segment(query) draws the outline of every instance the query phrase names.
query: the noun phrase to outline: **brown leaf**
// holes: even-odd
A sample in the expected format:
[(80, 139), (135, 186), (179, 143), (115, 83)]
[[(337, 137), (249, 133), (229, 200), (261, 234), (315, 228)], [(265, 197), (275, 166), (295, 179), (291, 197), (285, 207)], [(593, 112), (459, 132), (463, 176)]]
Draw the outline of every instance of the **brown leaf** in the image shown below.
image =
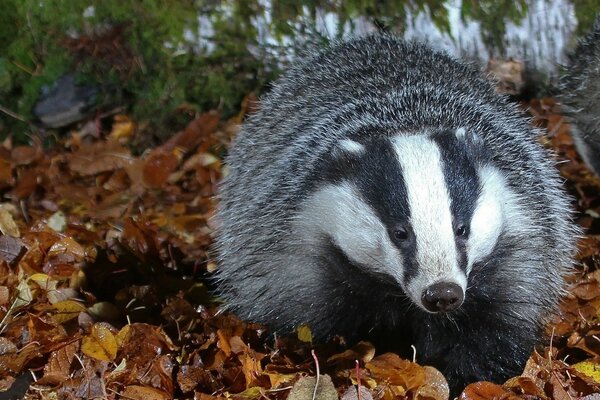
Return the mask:
[(20, 373), (27, 364), (32, 360), (42, 355), (40, 351), (40, 346), (35, 343), (30, 343), (22, 348), (16, 353), (11, 353), (0, 355), (0, 378), (11, 374), (16, 375)]
[(167, 152), (161, 149), (157, 149), (152, 152), (146, 160), (143, 170), (143, 177), (145, 185), (150, 188), (159, 188), (163, 187), (170, 175), (172, 173), (176, 170), (179, 164), (179, 157), (173, 152)]
[(133, 163), (135, 158), (131, 156), (130, 151), (116, 141), (110, 141), (106, 142), (99, 142), (81, 147), (78, 151), (72, 154), (69, 158), (69, 165), (70, 169), (80, 175), (85, 176), (95, 175), (102, 172), (113, 171), (119, 168), (122, 168)]
[(467, 386), (459, 397), (459, 400), (495, 400), (500, 398), (504, 399), (508, 399), (507, 395), (511, 397), (511, 393), (506, 390), (501, 386), (490, 382), (477, 382), (471, 384)]
[(348, 368), (352, 368), (356, 360), (366, 363), (370, 362), (373, 358), (375, 354), (375, 348), (370, 342), (362, 341), (351, 348), (341, 353), (336, 354), (328, 358), (327, 363), (331, 365), (339, 365), (343, 363)]
[(214, 112), (211, 112), (203, 114), (188, 124), (184, 131), (174, 136), (159, 148), (164, 151), (171, 151), (177, 147), (184, 149), (184, 153), (191, 150), (210, 135), (216, 128), (220, 120), (219, 114)]
[(423, 385), (426, 380), (426, 373), (423, 367), (415, 363), (402, 359), (397, 355), (393, 353), (386, 353), (376, 357), (371, 361), (366, 363), (366, 367), (377, 381), (381, 380), (386, 381), (392, 385), (399, 385), (408, 390), (414, 389)]
[(127, 399), (144, 400), (156, 400), (173, 399), (172, 395), (163, 391), (151, 387), (139, 386), (135, 385), (131, 385), (126, 387), (124, 391), (121, 394), (122, 397)]
[(424, 366), (426, 377), (426, 383), (422, 386), (418, 388), (415, 394), (415, 399), (420, 400), (445, 400), (449, 398), (450, 392), (448, 383), (443, 374), (435, 368), (430, 366)]
[(38, 159), (43, 155), (43, 151), (41, 147), (41, 144), (38, 139), (33, 146), (19, 146), (14, 148), (11, 155), (12, 162), (16, 165), (28, 165), (32, 163)]
[(7, 305), (10, 300), (10, 292), (8, 287), (4, 286), (0, 286), (0, 306)]
[(0, 188), (9, 187), (14, 185), (14, 179), (12, 173), (12, 169), (10, 161), (0, 155)]
[(71, 370), (71, 366), (75, 357), (76, 352), (79, 350), (79, 342), (77, 341), (68, 344), (56, 350), (51, 353), (48, 362), (44, 367), (44, 376), (36, 382), (41, 385), (57, 385), (66, 380), (70, 377)]

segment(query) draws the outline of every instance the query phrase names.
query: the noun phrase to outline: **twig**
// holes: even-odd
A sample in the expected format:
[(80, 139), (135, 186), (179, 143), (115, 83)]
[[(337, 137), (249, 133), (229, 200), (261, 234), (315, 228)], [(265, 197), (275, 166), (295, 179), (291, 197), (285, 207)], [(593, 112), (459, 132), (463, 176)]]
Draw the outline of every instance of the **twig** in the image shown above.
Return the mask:
[(6, 114), (15, 119), (19, 120), (19, 121), (27, 123), (27, 120), (22, 116), (0, 105), (0, 111)]
[(358, 400), (362, 400), (361, 386), (360, 371), (359, 361), (357, 360), (355, 360), (355, 365), (357, 384), (357, 388)]
[(316, 378), (315, 387), (313, 393), (312, 400), (316, 400), (317, 391), (319, 383), (320, 375), (320, 369), (318, 359), (316, 355), (314, 350), (310, 350), (316, 366)]

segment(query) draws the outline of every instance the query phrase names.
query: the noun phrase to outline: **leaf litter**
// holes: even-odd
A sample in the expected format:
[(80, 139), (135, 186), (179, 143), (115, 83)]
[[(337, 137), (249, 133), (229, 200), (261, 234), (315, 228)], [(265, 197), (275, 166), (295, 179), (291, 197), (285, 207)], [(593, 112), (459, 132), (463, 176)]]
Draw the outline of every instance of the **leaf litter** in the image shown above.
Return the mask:
[[(161, 146), (136, 156), (128, 146), (135, 137), (136, 123), (125, 115), (115, 115), (111, 130), (97, 136), (74, 131), (52, 148), (44, 150), (40, 140), (34, 138), (30, 146), (13, 147), (9, 139), (0, 145), (0, 187), (4, 203), (0, 203), (0, 393), (17, 396), (18, 380), (34, 379), (22, 398), (191, 399), (322, 399), (341, 398), (346, 400), (399, 399), (439, 400), (448, 398), (448, 386), (441, 372), (390, 353), (379, 354), (375, 346), (363, 341), (351, 347), (340, 336), (324, 344), (313, 344), (310, 327), (300, 327), (295, 335), (273, 336), (266, 327), (238, 320), (235, 316), (219, 311), (219, 300), (211, 296), (206, 278), (217, 266), (210, 253), (216, 185), (225, 173), (222, 160), (244, 114), (225, 122), (217, 113), (202, 114)], [(580, 242), (579, 267), (571, 279), (572, 288), (563, 304), (561, 315), (547, 327), (550, 342), (534, 351), (521, 375), (501, 384), (478, 382), (466, 387), (460, 399), (591, 399), (600, 389), (600, 180), (585, 167), (573, 148), (568, 125), (552, 99), (540, 99), (523, 105), (533, 115), (534, 123), (550, 132), (544, 144), (555, 151), (569, 191), (576, 199), (577, 221), (588, 234)]]

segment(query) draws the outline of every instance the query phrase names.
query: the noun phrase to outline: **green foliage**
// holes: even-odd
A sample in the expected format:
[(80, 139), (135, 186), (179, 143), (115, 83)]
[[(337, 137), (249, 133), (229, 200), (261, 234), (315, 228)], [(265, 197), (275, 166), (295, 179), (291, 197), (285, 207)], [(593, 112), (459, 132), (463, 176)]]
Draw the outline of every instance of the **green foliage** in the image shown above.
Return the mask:
[(526, 16), (528, 10), (527, 1), (523, 0), (514, 1), (512, 0), (465, 0), (462, 5), (461, 12), (462, 18), (480, 21), (482, 25), (482, 31), (484, 43), (491, 48), (502, 50), (504, 45), (503, 39), (506, 29), (506, 21), (508, 20), (517, 23)]
[[(148, 123), (148, 138), (161, 138), (179, 128), (187, 121), (174, 121), (175, 110), (182, 104), (198, 111), (219, 108), (225, 116), (235, 113), (244, 95), (252, 91), (259, 92), (276, 77), (286, 58), (282, 56), (311, 45), (320, 46), (329, 40), (318, 27), (326, 13), (334, 13), (338, 29), (330, 34), (341, 35), (352, 30), (359, 16), (389, 31), (402, 32), (408, 12), (426, 11), (441, 30), (449, 31), (448, 6), (442, 0), (347, 0), (268, 1), (250, 0), (141, 0), (132, 1), (110, 0), (4, 0), (0, 17), (0, 107), (32, 122), (32, 109), (44, 85), (50, 84), (63, 74), (76, 71), (81, 82), (94, 84), (102, 90), (98, 107), (104, 109), (117, 105), (126, 105), (138, 120)], [(527, 14), (527, 0), (462, 0), (462, 18), (480, 21), (486, 44), (501, 50), (506, 20), (517, 22)], [(0, 112), (0, 139), (10, 133), (24, 138), (30, 129), (29, 125)], [(588, 27), (597, 9), (597, 0), (583, 0), (574, 3), (582, 26)]]

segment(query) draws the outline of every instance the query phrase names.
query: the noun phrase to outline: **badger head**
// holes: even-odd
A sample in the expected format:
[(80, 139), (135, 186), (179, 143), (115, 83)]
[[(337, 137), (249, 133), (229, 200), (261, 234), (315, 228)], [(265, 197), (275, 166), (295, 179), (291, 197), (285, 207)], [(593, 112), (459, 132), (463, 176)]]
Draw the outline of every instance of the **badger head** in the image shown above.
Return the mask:
[(460, 307), (466, 297), (468, 276), (473, 266), (491, 254), (505, 226), (506, 216), (505, 212), (507, 187), (502, 174), (492, 163), (483, 142), (478, 136), (462, 129), (421, 134), (363, 138), (356, 140), (345, 139), (336, 144), (323, 167), (323, 176), (318, 187), (307, 200), (298, 220), (304, 236), (325, 238), (344, 254), (349, 262), (375, 277), (391, 278), (414, 303), (422, 309), (432, 313), (453, 311)]

